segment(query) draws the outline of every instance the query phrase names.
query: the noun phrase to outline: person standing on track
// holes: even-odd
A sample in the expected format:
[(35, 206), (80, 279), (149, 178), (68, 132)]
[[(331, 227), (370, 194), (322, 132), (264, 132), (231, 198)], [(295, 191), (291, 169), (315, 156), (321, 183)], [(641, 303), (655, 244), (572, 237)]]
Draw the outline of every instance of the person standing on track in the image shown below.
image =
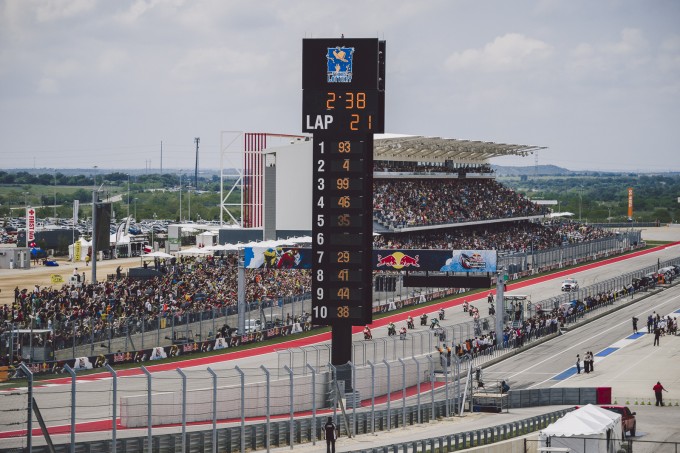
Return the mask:
[(638, 318), (634, 316), (632, 318), (632, 324), (634, 333), (637, 334), (638, 332), (638, 326), (637, 328)]
[(661, 331), (660, 327), (657, 325), (654, 329), (654, 341), (653, 346), (660, 346), (659, 339), (660, 339)]
[(331, 416), (328, 416), (326, 424), (325, 422), (324, 429), (325, 437), (327, 445), (327, 453), (335, 453), (335, 444), (337, 437), (337, 427), (333, 421)]
[(580, 374), (581, 372), (581, 365), (580, 356), (581, 355), (577, 354), (576, 361), (576, 366), (577, 374)]
[(656, 402), (655, 406), (664, 406), (663, 400), (662, 391), (667, 391), (660, 382), (659, 380), (656, 385), (653, 386), (653, 390), (655, 394)]

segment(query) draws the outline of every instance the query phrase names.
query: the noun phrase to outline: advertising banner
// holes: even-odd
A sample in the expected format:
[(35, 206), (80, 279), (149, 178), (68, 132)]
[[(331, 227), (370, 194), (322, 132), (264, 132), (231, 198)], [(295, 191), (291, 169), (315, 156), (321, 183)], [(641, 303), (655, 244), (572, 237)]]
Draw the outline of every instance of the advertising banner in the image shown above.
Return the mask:
[(73, 221), (74, 227), (78, 224), (79, 210), (79, 200), (74, 200), (73, 203)]
[(246, 247), (244, 250), (244, 264), (245, 268), (257, 269), (258, 268), (285, 269), (311, 269), (312, 260), (311, 259), (311, 248), (285, 247)]
[(497, 253), (493, 250), (420, 250), (373, 250), (373, 270), (382, 270), (430, 271), (464, 273), (479, 273), (496, 272), (497, 266)]
[(64, 373), (64, 365), (68, 364), (75, 371), (102, 368), (106, 364), (112, 365), (136, 363), (141, 364), (145, 362), (187, 355), (200, 352), (209, 352), (214, 350), (227, 349), (280, 336), (286, 336), (292, 333), (293, 325), (284, 326), (250, 333), (246, 335), (234, 336), (227, 338), (221, 338), (200, 342), (192, 342), (178, 345), (160, 346), (142, 350), (98, 355), (67, 360), (63, 360), (52, 362), (34, 363), (26, 364), (34, 374), (59, 373)]
[(36, 213), (35, 209), (31, 207), (26, 207), (26, 220), (27, 242), (27, 246), (30, 246), (31, 243), (35, 241), (36, 219)]

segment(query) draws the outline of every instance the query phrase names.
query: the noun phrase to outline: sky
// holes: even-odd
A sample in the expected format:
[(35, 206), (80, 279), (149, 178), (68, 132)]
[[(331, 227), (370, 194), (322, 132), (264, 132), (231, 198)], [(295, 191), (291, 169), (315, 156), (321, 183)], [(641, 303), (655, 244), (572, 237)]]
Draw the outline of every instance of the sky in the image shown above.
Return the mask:
[(230, 143), (236, 131), (301, 134), (301, 92), (302, 38), (379, 38), (387, 41), (385, 132), (548, 147), (536, 156), (495, 159), (492, 163), (502, 165), (555, 165), (573, 170), (680, 172), (680, 2), (673, 0), (378, 0), (346, 1), (310, 0), (279, 1), (269, 0), (0, 0), (0, 169), (41, 168), (160, 169), (162, 144), (164, 169), (194, 169), (196, 136), (200, 138), (199, 168), (220, 169), (220, 144)]

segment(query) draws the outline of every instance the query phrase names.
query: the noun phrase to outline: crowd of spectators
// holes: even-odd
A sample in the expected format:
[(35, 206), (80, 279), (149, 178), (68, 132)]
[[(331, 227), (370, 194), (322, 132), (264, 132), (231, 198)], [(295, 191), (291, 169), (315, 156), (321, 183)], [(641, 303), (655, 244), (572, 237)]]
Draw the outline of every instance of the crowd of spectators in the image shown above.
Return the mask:
[(463, 165), (440, 163), (418, 162), (392, 161), (374, 160), (374, 172), (381, 172), (406, 173), (451, 173), (466, 174), (470, 173), (489, 174), (494, 173), (490, 164), (467, 164)]
[[(32, 290), (15, 288), (14, 304), (0, 306), (0, 333), (15, 328), (53, 329), (53, 337), (48, 339), (56, 349), (71, 347), (72, 343), (81, 344), (104, 339), (112, 329), (114, 337), (129, 328), (133, 333), (144, 330), (149, 331), (164, 325), (182, 324), (199, 320), (198, 315), (237, 306), (237, 263), (233, 254), (221, 257), (193, 258), (185, 257), (163, 261), (156, 264), (163, 276), (147, 280), (124, 278), (80, 285), (64, 285), (59, 288), (35, 286)], [(311, 277), (309, 271), (268, 269), (254, 270), (246, 269), (246, 278), (248, 282), (246, 300), (257, 305), (265, 301), (269, 303), (282, 297), (301, 295), (309, 292), (311, 288)]]
[(617, 233), (576, 222), (556, 220), (549, 220), (540, 222), (523, 221), (507, 222), (482, 225), (443, 229), (435, 231), (428, 231), (401, 233), (385, 233), (374, 237), (373, 247), (377, 249), (437, 249), (460, 250), (495, 250), (509, 253), (548, 249), (561, 246), (568, 243), (574, 243), (594, 240), (615, 235)]
[[(620, 298), (628, 296), (642, 288), (632, 283), (619, 289), (605, 291), (563, 304), (548, 310), (544, 310), (539, 306), (534, 306), (529, 312), (524, 314), (510, 326), (505, 328), (502, 335), (502, 347), (507, 348), (520, 348), (528, 341), (549, 334), (556, 333), (558, 329), (566, 324), (574, 322), (585, 313), (609, 304)], [(475, 321), (475, 328), (476, 336), (451, 345), (459, 357), (467, 356), (472, 357), (483, 354), (491, 347), (497, 345), (497, 337), (494, 330), (483, 333), (478, 325), (480, 321)], [(441, 354), (443, 349), (439, 349)]]
[(456, 223), (537, 215), (542, 213), (541, 207), (492, 179), (374, 179), (374, 219), (385, 227), (398, 228)]

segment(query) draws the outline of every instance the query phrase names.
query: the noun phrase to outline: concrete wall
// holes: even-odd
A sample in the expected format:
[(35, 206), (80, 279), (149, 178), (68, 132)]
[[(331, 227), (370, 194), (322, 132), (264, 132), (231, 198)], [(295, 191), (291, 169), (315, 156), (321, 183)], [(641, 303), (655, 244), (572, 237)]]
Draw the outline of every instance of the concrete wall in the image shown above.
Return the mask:
[(26, 269), (30, 268), (31, 260), (30, 249), (25, 247), (0, 247), (0, 269), (8, 269), (12, 268), (17, 269)]

